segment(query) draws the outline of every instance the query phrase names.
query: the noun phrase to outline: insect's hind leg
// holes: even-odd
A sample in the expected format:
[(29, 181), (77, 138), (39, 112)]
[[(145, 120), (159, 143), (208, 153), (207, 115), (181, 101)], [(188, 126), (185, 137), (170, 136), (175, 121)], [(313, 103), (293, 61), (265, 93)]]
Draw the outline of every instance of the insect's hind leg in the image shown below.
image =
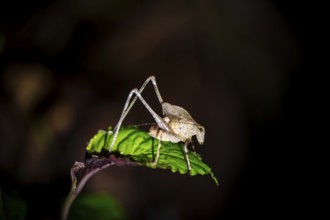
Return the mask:
[[(146, 80), (138, 91), (141, 94), (149, 82), (151, 81), (153, 86), (159, 102), (160, 102), (161, 105), (163, 102), (163, 100), (160, 94), (157, 84), (155, 76), (151, 76), (146, 79)], [(138, 97), (136, 97), (138, 96), (134, 97), (130, 104), (128, 105), (127, 109), (124, 114), (123, 117), (127, 117), (126, 116), (136, 101)]]
[(129, 107), (132, 105), (133, 101), (131, 102), (130, 102), (134, 94), (137, 96), (134, 98), (139, 98), (142, 103), (147, 109), (155, 120), (158, 126), (162, 129), (168, 131), (172, 131), (172, 130), (166, 122), (154, 111), (144, 99), (140, 93), (139, 90), (135, 89), (133, 89), (129, 94), (129, 95), (127, 99), (123, 110), (120, 118), (115, 128), (114, 129), (114, 134), (109, 150), (111, 152), (116, 139), (120, 128), (123, 121), (127, 115), (127, 114), (130, 109)]

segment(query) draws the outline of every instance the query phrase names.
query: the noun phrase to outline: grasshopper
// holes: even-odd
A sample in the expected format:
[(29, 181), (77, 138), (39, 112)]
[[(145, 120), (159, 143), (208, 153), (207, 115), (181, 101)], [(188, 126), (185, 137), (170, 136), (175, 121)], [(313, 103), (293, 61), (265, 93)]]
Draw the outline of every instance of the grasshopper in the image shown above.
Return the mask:
[[(198, 142), (202, 145), (204, 142), (205, 132), (205, 128), (195, 121), (189, 113), (183, 108), (179, 106), (164, 102), (160, 94), (156, 81), (155, 76), (150, 76), (143, 84), (140, 89), (134, 88), (129, 94), (123, 109), (122, 113), (118, 122), (113, 131), (114, 133), (114, 138), (113, 138), (109, 149), (110, 153), (114, 144), (116, 140), (119, 130), (125, 118), (133, 106), (137, 99), (139, 99), (152, 116), (156, 122), (156, 125), (151, 126), (149, 130), (149, 135), (159, 140), (158, 143), (157, 153), (153, 164), (157, 165), (160, 155), (161, 141), (169, 141), (175, 143), (184, 142), (184, 148), (185, 156), (189, 173), (191, 169), (190, 161), (188, 154), (188, 147), (189, 143), (192, 143), (192, 137), (196, 136)], [(151, 82), (153, 86), (159, 102), (162, 107), (163, 116), (162, 117), (157, 114), (144, 99), (141, 94), (149, 82)]]

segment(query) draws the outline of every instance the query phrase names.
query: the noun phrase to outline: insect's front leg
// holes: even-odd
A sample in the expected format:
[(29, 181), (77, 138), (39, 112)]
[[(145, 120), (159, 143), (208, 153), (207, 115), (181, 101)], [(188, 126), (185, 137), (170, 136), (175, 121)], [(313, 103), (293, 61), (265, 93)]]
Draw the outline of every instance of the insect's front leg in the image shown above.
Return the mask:
[(194, 153), (196, 153), (196, 149), (194, 144), (193, 141), (190, 140), (189, 142), (191, 145), (191, 147)]
[(184, 149), (185, 155), (185, 156), (188, 168), (188, 172), (190, 175), (191, 167), (191, 166), (188, 153), (189, 153), (188, 150), (188, 145), (190, 141), (191, 140), (189, 140), (185, 141)]

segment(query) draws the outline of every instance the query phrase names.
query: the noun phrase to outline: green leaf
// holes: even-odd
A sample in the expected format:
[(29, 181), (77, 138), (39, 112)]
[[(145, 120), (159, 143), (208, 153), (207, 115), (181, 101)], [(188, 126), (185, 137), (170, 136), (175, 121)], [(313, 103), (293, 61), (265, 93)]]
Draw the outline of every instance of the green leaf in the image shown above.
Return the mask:
[(95, 194), (83, 194), (79, 195), (72, 205), (68, 218), (68, 220), (84, 220), (95, 219), (100, 220), (105, 219), (103, 220), (112, 219), (125, 219), (123, 208), (119, 204), (115, 199), (106, 194), (102, 193)]
[[(188, 173), (188, 168), (183, 148), (185, 144), (181, 143), (176, 143), (161, 141), (160, 156), (157, 165), (153, 165), (154, 158), (155, 158), (158, 146), (158, 140), (152, 137), (144, 131), (136, 127), (123, 127), (119, 132), (111, 153), (121, 157), (126, 157), (133, 161), (137, 162), (140, 165), (152, 168), (170, 169), (173, 172), (179, 172), (180, 174), (184, 174)], [(96, 155), (100, 157), (108, 157), (111, 143), (113, 138), (113, 134), (110, 127), (108, 131), (99, 131), (90, 141), (86, 149), (88, 154), (92, 155)], [(196, 152), (189, 152), (188, 154), (191, 166), (190, 176), (211, 174), (210, 175), (218, 186), (218, 181), (212, 172), (210, 167), (202, 161), (202, 159)]]
[(25, 202), (21, 199), (13, 194), (9, 193), (7, 193), (0, 188), (0, 220), (10, 219), (15, 220), (21, 220), (25, 219), (27, 211), (27, 207)]

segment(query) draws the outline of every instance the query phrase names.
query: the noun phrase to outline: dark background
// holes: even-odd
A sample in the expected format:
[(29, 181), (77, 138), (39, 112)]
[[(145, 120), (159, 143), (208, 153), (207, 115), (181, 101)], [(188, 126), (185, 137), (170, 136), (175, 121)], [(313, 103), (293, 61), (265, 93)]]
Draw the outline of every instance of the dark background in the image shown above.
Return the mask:
[[(310, 111), (314, 99), (310, 91), (313, 86), (314, 56), (311, 52), (315, 44), (309, 43), (309, 33), (313, 31), (309, 5), (288, 3), (284, 1), (239, 0), (205, 1), (109, 1), (105, 0), (91, 1), (4, 1), (0, 8), (0, 129), (0, 175), (2, 189), (15, 192), (28, 203), (28, 219), (58, 219), (60, 210), (60, 204), (70, 188), (69, 170), (75, 160), (83, 160), (86, 143), (98, 129), (104, 129), (109, 125), (115, 125), (130, 90), (141, 85), (149, 75), (155, 75), (164, 100), (182, 106), (188, 110), (196, 120), (206, 128), (206, 139), (203, 146), (197, 146), (197, 150), (212, 168), (221, 183), (218, 188), (208, 176), (193, 177), (139, 167), (121, 167), (104, 170), (89, 181), (85, 190), (89, 192), (106, 192), (118, 199), (123, 206), (129, 219), (231, 219), (235, 217), (254, 217), (261, 218), (306, 215), (313, 212), (308, 199), (312, 194), (306, 186), (313, 172), (309, 164), (313, 157), (304, 157), (310, 151), (303, 146), (310, 144), (306, 125), (311, 124)], [(141, 104), (137, 103), (127, 118), (124, 124), (140, 124), (153, 121)], [(150, 86), (143, 94), (157, 112), (161, 114), (160, 107)]]

